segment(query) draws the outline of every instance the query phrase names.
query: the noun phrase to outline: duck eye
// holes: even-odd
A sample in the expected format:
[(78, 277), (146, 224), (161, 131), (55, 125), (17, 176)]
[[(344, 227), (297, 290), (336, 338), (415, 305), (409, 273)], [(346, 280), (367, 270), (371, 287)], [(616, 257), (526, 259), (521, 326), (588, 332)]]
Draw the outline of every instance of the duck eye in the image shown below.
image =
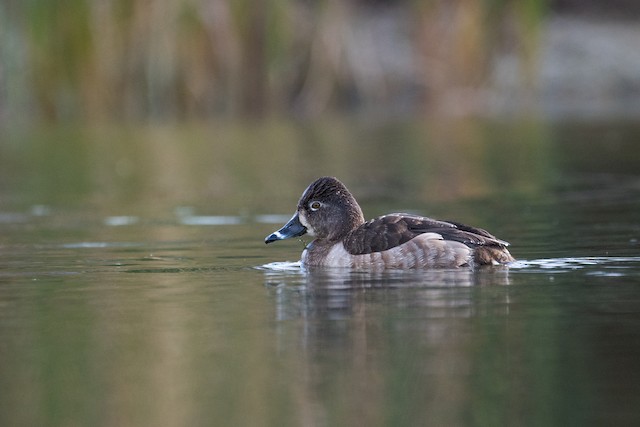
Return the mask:
[(316, 211), (320, 208), (322, 204), (318, 201), (312, 201), (309, 205), (309, 206), (312, 211)]

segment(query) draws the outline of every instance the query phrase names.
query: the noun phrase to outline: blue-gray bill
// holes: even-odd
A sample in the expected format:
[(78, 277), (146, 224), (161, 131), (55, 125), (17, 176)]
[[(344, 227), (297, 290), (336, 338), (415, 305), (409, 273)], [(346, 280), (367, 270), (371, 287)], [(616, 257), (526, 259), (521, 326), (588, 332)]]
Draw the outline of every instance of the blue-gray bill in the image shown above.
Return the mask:
[(265, 243), (267, 244), (278, 240), (282, 240), (294, 237), (298, 237), (304, 235), (308, 230), (301, 224), (299, 220), (298, 213), (296, 213), (282, 228), (276, 231), (265, 238)]

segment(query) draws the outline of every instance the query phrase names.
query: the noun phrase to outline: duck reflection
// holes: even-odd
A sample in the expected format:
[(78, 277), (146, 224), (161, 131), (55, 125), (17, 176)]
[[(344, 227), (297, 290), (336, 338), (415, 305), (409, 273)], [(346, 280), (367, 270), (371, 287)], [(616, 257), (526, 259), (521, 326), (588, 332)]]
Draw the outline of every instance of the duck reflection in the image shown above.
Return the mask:
[(321, 419), (337, 411), (341, 413), (345, 425), (377, 425), (381, 419), (404, 419), (398, 424), (419, 425), (430, 416), (442, 421), (442, 425), (460, 425), (459, 415), (472, 397), (475, 386), (473, 380), (480, 355), (491, 357), (495, 345), (490, 344), (492, 334), (477, 333), (485, 323), (493, 324), (497, 318), (509, 315), (509, 288), (509, 280), (508, 269), (467, 270), (389, 271), (374, 272), (333, 269), (299, 269), (292, 271), (266, 271), (263, 279), (274, 299), (276, 348), (297, 380), (293, 391), (300, 414), (300, 424), (309, 419)]
[(423, 315), (436, 317), (453, 315), (458, 316), (470, 316), (477, 312), (477, 296), (476, 288), (509, 285), (508, 267), (497, 267), (475, 270), (463, 269), (406, 270), (362, 271), (334, 268), (311, 268), (299, 267), (285, 271), (275, 271), (265, 270), (265, 284), (276, 297), (277, 320), (297, 318), (340, 319), (349, 317), (367, 305), (369, 309), (384, 310), (393, 307), (421, 307), (428, 310), (422, 312)]

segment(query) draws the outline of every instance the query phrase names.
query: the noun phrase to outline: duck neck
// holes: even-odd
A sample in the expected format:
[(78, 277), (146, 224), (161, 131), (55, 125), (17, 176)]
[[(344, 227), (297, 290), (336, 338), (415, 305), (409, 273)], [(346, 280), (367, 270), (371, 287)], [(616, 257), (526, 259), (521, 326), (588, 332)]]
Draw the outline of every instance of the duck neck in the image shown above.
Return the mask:
[(344, 239), (347, 235), (360, 226), (365, 222), (362, 211), (359, 205), (354, 201), (349, 201), (348, 208), (349, 210), (345, 220), (341, 221), (333, 226), (331, 229), (331, 233), (327, 236), (326, 240), (330, 242), (335, 242)]

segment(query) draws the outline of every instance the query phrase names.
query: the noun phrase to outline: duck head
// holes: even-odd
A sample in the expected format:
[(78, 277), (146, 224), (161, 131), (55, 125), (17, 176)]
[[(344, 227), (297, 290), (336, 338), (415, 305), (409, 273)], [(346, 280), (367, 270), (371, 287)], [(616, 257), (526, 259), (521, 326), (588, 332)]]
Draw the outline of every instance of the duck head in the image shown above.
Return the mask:
[(364, 222), (362, 210), (347, 188), (337, 179), (333, 177), (322, 177), (311, 183), (303, 193), (298, 203), (296, 212), (293, 216), (282, 228), (266, 237), (265, 243), (270, 243), (276, 241), (309, 234), (319, 240), (336, 241), (341, 239)]

